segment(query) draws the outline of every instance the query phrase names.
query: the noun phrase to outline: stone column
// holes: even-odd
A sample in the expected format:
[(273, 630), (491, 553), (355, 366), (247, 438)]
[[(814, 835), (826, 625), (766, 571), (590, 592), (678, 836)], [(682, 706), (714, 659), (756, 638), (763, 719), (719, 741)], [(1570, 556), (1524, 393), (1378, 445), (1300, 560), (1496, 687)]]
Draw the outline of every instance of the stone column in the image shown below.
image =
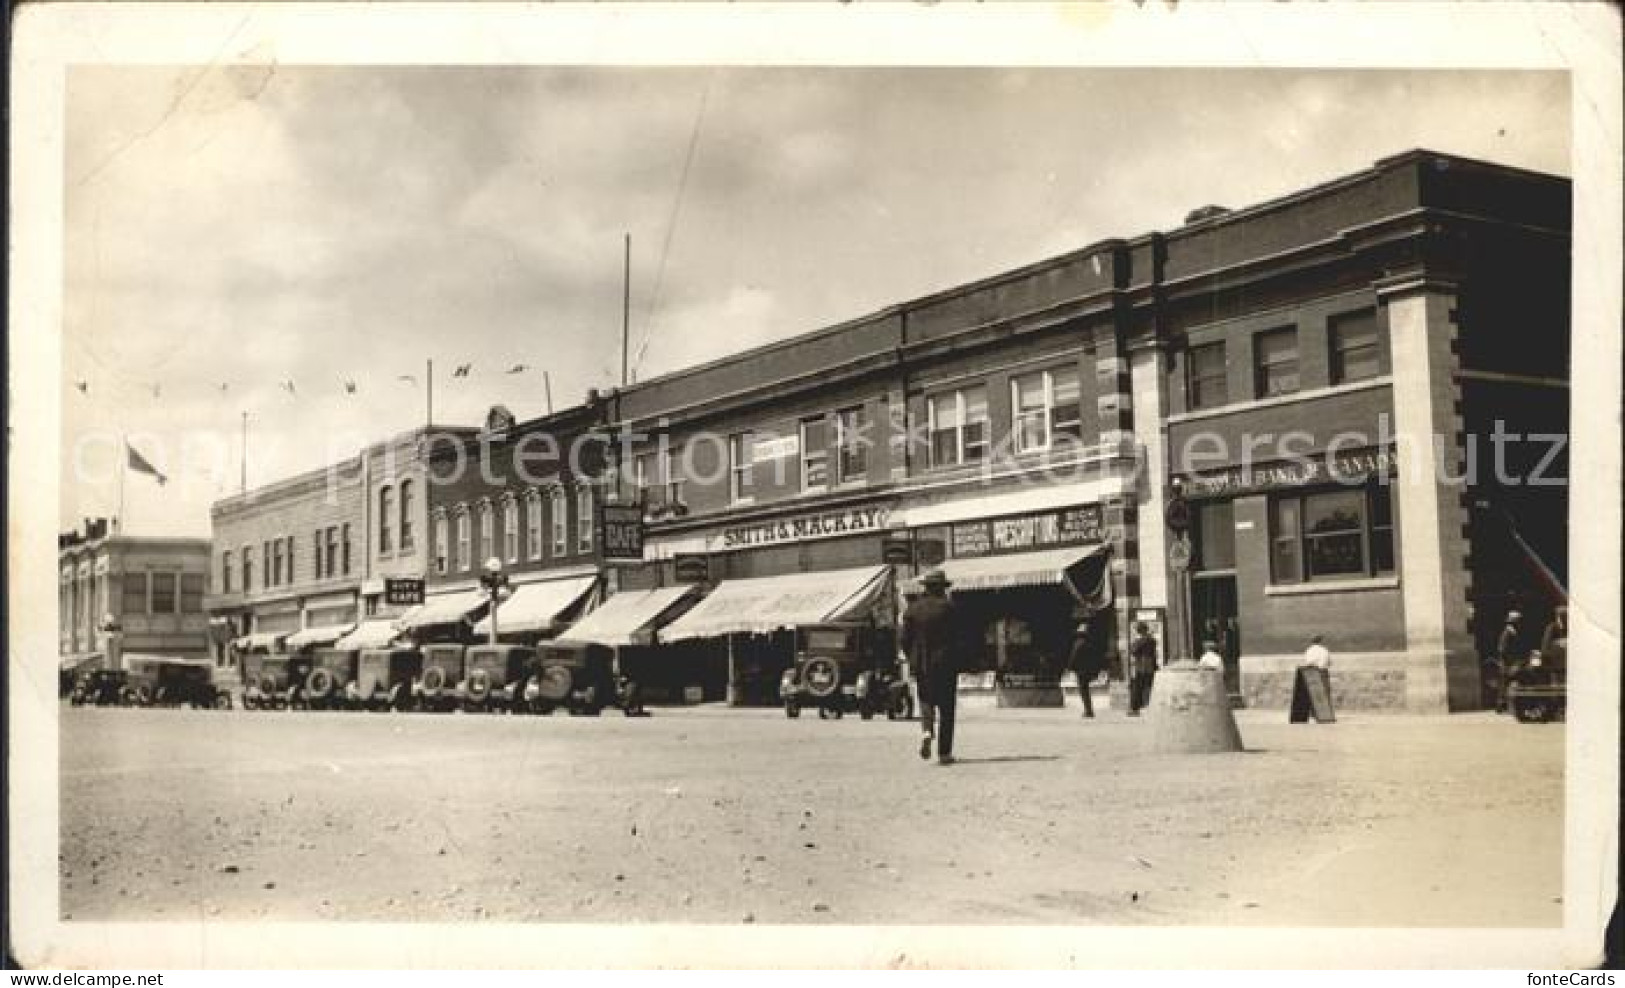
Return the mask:
[(1380, 281), (1375, 287), (1387, 310), (1392, 352), (1393, 429), (1399, 462), (1393, 489), (1398, 560), (1406, 624), (1406, 701), (1412, 710), (1441, 712), (1477, 708), (1480, 704), (1480, 671), (1468, 622), (1469, 591), (1466, 489), (1459, 479), (1463, 469), (1463, 431), (1457, 379), (1455, 284), (1413, 274)]
[[(1094, 339), (1098, 443), (1103, 452), (1131, 460), (1135, 454), (1134, 411), (1129, 358), (1116, 324), (1096, 329)], [(1140, 582), (1137, 553), (1138, 510), (1133, 477), (1127, 477), (1123, 492), (1105, 497), (1103, 504), (1103, 523), (1113, 552), (1110, 570), (1115, 602), (1113, 649), (1120, 662), (1129, 645), (1133, 610), (1140, 605)], [(1119, 679), (1113, 684), (1112, 701), (1114, 706), (1127, 701), (1119, 669)]]

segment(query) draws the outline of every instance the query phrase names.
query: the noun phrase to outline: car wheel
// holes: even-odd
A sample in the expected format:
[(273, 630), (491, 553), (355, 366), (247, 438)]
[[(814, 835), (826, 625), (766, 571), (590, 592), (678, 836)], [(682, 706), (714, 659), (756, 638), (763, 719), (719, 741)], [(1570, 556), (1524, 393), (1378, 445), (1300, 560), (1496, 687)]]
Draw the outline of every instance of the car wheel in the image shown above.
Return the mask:
[(796, 719), (800, 717), (800, 708), (799, 704), (792, 702), (785, 703), (785, 711), (787, 718)]
[(233, 701), (230, 693), (222, 691), (217, 694), (214, 701), (214, 708), (221, 710), (229, 710), (233, 709)]

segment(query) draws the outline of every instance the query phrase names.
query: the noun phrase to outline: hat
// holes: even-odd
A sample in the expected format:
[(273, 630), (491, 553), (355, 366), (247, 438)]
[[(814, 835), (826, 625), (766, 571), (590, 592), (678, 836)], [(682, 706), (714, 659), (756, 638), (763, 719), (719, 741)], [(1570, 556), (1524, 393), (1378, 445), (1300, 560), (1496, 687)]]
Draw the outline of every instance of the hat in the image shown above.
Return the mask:
[(944, 588), (951, 586), (951, 582), (940, 569), (933, 569), (922, 576), (919, 581), (921, 586), (927, 588)]

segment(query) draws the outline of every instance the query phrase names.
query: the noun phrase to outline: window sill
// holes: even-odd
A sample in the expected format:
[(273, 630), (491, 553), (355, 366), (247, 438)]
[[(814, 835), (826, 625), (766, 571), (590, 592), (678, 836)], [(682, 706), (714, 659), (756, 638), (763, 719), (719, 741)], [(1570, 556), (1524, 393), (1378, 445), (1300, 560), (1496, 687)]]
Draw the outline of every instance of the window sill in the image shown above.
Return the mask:
[(1389, 589), (1397, 588), (1400, 584), (1399, 577), (1395, 575), (1359, 579), (1319, 581), (1299, 584), (1271, 584), (1264, 587), (1265, 596), (1288, 596)]

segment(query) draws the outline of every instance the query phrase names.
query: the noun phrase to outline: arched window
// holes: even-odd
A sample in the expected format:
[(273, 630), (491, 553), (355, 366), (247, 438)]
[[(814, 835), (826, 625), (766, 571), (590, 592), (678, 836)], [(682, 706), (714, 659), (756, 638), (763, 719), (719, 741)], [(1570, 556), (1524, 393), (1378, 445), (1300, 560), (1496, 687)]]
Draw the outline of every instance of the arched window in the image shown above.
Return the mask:
[(480, 514), (479, 525), (479, 555), (476, 561), (480, 566), (493, 555), (493, 512), (491, 503), (487, 500), (480, 503), (479, 510)]
[(443, 511), (437, 510), (434, 520), (433, 545), (434, 564), (435, 572), (441, 574), (448, 572), (449, 565), (448, 556), (448, 520)]
[(564, 490), (560, 485), (549, 488), (548, 497), (550, 518), (551, 552), (554, 558), (562, 557), (568, 554), (568, 513), (567, 502)]
[(470, 519), (467, 505), (459, 505), (457, 511), (457, 540), (455, 565), (458, 570), (467, 571), (470, 567), (471, 554), (470, 549)]
[(519, 561), (518, 506), (515, 500), (510, 496), (503, 498), (504, 558), (509, 562), (515, 562)]
[(392, 551), (392, 542), (391, 538), (393, 515), (393, 489), (386, 486), (379, 490), (378, 517), (379, 521), (378, 536), (378, 552), (383, 553), (388, 553)]
[(407, 552), (412, 550), (414, 546), (414, 534), (412, 524), (412, 520), (414, 508), (413, 499), (413, 482), (409, 479), (401, 482), (399, 492), (399, 547), (402, 552)]
[(594, 539), (593, 494), (592, 484), (583, 482), (576, 491), (577, 547), (577, 551), (584, 554), (592, 552)]
[(530, 559), (537, 560), (542, 559), (542, 499), (539, 491), (532, 489), (526, 494), (526, 509), (527, 554)]

